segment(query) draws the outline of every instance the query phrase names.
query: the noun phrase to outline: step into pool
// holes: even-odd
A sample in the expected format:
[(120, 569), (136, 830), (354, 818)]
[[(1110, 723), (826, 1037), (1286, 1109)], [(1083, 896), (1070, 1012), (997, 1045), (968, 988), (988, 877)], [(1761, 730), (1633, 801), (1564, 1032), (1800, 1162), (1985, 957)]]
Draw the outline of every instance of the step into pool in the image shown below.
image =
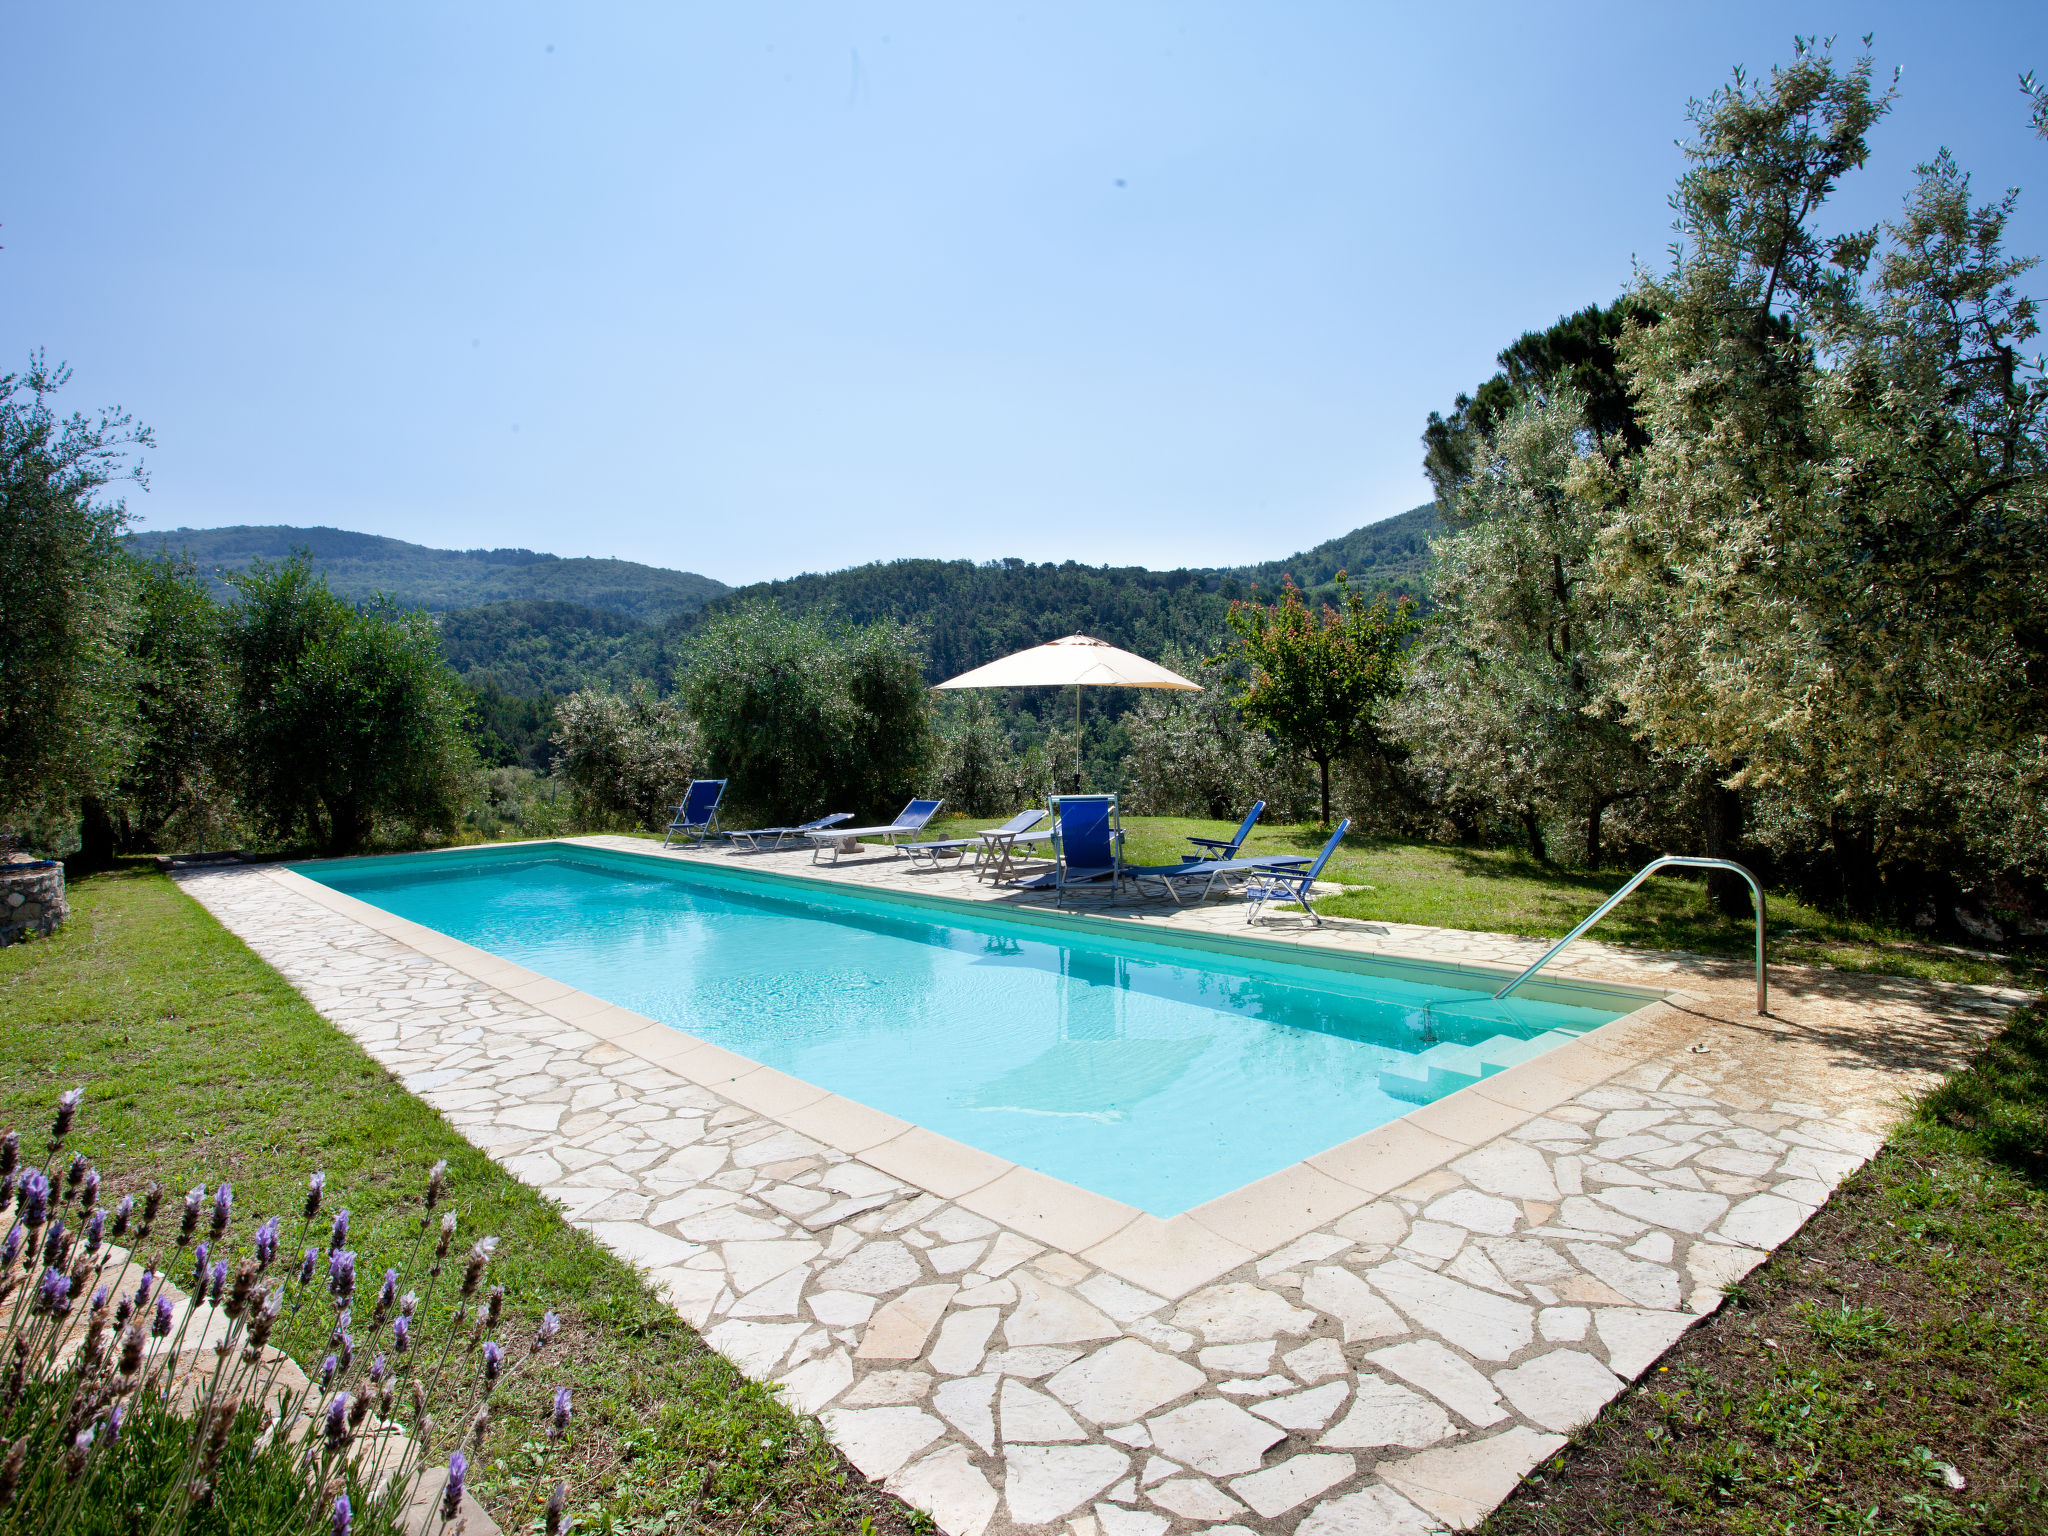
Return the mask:
[(1099, 931), (1106, 925), (1010, 915), (969, 902), (904, 899), (835, 883), (752, 873), (710, 856), (686, 861), (562, 844), (301, 864), (299, 872), (329, 887), (811, 1083), (1017, 1163), (1168, 1217), (1341, 1143), (1484, 1076), (1537, 1056), (1625, 1011), (1485, 994), (1358, 968), (1357, 962), (1310, 963)]

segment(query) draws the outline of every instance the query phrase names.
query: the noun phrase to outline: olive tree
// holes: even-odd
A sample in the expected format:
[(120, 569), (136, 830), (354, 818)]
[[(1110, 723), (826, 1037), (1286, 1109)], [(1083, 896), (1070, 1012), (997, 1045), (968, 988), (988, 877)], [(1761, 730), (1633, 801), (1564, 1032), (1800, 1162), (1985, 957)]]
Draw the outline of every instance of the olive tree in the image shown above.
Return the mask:
[(415, 833), (453, 834), (476, 783), (476, 756), (470, 737), (468, 695), (441, 655), (435, 627), (424, 613), (402, 611), (384, 599), (359, 607), (333, 594), (302, 553), (280, 563), (260, 561), (230, 579), (239, 596), (226, 621), (227, 650), (236, 668), (235, 735), (243, 802), (266, 834), (286, 844), (310, 840), (332, 855), (357, 851), (382, 819)]

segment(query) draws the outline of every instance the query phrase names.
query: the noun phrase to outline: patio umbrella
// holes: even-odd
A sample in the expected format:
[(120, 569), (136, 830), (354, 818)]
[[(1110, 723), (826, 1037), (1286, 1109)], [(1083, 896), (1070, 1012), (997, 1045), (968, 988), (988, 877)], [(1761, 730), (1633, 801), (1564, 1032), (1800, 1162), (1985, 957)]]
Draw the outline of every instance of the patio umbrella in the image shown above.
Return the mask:
[(999, 659), (935, 686), (942, 689), (1048, 686), (1073, 686), (1075, 690), (1077, 747), (1076, 788), (1080, 777), (1081, 688), (1085, 686), (1128, 687), (1196, 691), (1202, 687), (1151, 661), (1088, 636), (1076, 634)]

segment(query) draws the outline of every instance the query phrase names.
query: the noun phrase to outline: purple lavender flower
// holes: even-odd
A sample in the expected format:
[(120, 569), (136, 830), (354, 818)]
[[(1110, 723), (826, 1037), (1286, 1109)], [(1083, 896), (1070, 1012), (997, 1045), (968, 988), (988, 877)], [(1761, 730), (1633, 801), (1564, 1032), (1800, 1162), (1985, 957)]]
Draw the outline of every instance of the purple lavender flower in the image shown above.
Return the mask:
[(454, 1519), (460, 1507), (464, 1491), (467, 1467), (466, 1458), (459, 1449), (451, 1453), (441, 1504), (443, 1521)]
[(82, 1085), (59, 1095), (58, 1110), (52, 1129), (52, 1141), (61, 1141), (70, 1131), (76, 1112), (82, 1103), (83, 1091)]
[(141, 1275), (131, 1302), (131, 1311), (138, 1312), (147, 1304), (154, 1288), (156, 1278), (153, 1268), (145, 1268)]
[(565, 1385), (558, 1388), (554, 1396), (552, 1409), (550, 1429), (550, 1438), (558, 1438), (566, 1432), (570, 1419), (573, 1405), (571, 1388)]
[(0, 1137), (0, 1176), (13, 1173), (19, 1165), (19, 1134), (11, 1129)]
[(229, 1223), (233, 1202), (232, 1186), (225, 1180), (217, 1188), (214, 1199), (210, 1230), (211, 1236), (217, 1240), (225, 1231)]
[(75, 1154), (69, 1165), (66, 1180), (66, 1187), (76, 1194), (91, 1165), (83, 1151)]
[(435, 1206), (444, 1190), (448, 1163), (443, 1159), (436, 1162), (429, 1171), (425, 1205), (430, 1212)]
[(344, 1392), (336, 1395), (329, 1405), (326, 1413), (323, 1433), (329, 1446), (337, 1449), (346, 1443), (347, 1435), (347, 1415), (350, 1403), (350, 1396)]
[(32, 1233), (47, 1222), (50, 1190), (48, 1179), (38, 1169), (29, 1169), (23, 1173), (19, 1189), (21, 1221)]
[(117, 1441), (125, 1415), (125, 1403), (115, 1403), (106, 1421), (107, 1437), (108, 1444), (111, 1445)]
[(85, 1175), (80, 1193), (80, 1206), (82, 1211), (91, 1211), (96, 1207), (102, 1181), (96, 1170), (88, 1169)]
[(103, 1283), (94, 1290), (91, 1300), (91, 1309), (95, 1312), (101, 1311), (105, 1308), (109, 1295), (109, 1287)]
[(559, 1331), (560, 1321), (557, 1315), (551, 1309), (544, 1313), (535, 1337), (534, 1348), (538, 1349), (553, 1339)]
[(307, 1194), (304, 1207), (304, 1219), (310, 1221), (319, 1211), (326, 1181), (324, 1171), (316, 1171), (309, 1177)]
[(331, 1386), (335, 1376), (340, 1368), (339, 1360), (334, 1354), (330, 1354), (323, 1360), (320, 1371), (320, 1384), (323, 1390)]
[(354, 1345), (352, 1335), (343, 1331), (338, 1350), (341, 1371), (345, 1374), (352, 1366)]
[(384, 1355), (380, 1353), (373, 1358), (368, 1374), (370, 1382), (374, 1385), (382, 1383), (387, 1375), (389, 1369)]
[(11, 1268), (19, 1258), (26, 1234), (22, 1223), (16, 1222), (10, 1229), (4, 1241), (0, 1243), (0, 1269)]
[(155, 1304), (155, 1315), (151, 1330), (153, 1337), (160, 1338), (168, 1336), (171, 1330), (174, 1319), (174, 1310), (171, 1300), (167, 1295), (158, 1294)]
[(195, 1246), (195, 1270), (193, 1284), (195, 1291), (203, 1292), (206, 1284), (209, 1250), (209, 1243), (202, 1241)]
[(416, 1293), (408, 1291), (399, 1300), (399, 1311), (402, 1316), (409, 1318), (415, 1314), (419, 1299)]
[(329, 1284), (331, 1293), (338, 1299), (345, 1302), (352, 1296), (355, 1284), (355, 1252), (351, 1250), (331, 1251), (329, 1261)]
[(208, 1299), (216, 1305), (221, 1301), (228, 1271), (228, 1265), (225, 1259), (215, 1261), (208, 1272), (207, 1283)]
[(17, 1186), (17, 1176), (13, 1171), (0, 1176), (0, 1209), (4, 1209), (13, 1203)]
[(379, 1293), (377, 1305), (379, 1309), (387, 1311), (395, 1304), (397, 1293), (398, 1273), (395, 1268), (386, 1268)]
[(402, 1356), (410, 1349), (410, 1332), (409, 1319), (403, 1315), (394, 1320), (392, 1325), (393, 1339), (393, 1353)]
[(345, 1493), (336, 1497), (332, 1508), (331, 1525), (332, 1536), (350, 1536), (352, 1512), (350, 1502)]
[(71, 1284), (69, 1277), (56, 1268), (47, 1268), (38, 1287), (38, 1304), (41, 1310), (61, 1316), (68, 1312), (70, 1304)]
[(104, 1239), (105, 1211), (95, 1210), (88, 1220), (85, 1230), (85, 1245), (88, 1253), (97, 1253)]
[(274, 1215), (260, 1225), (254, 1236), (254, 1247), (259, 1266), (266, 1270), (275, 1259), (280, 1245), (281, 1219)]
[(503, 1362), (503, 1351), (495, 1341), (486, 1341), (482, 1348), (484, 1367), (484, 1378), (487, 1385), (494, 1385), (502, 1374)]
[(344, 1207), (334, 1218), (330, 1236), (329, 1252), (340, 1250), (346, 1242), (350, 1223), (350, 1211)]
[(46, 1255), (55, 1255), (59, 1253), (63, 1245), (66, 1229), (63, 1219), (60, 1214), (52, 1220), (49, 1229), (44, 1236), (44, 1251)]

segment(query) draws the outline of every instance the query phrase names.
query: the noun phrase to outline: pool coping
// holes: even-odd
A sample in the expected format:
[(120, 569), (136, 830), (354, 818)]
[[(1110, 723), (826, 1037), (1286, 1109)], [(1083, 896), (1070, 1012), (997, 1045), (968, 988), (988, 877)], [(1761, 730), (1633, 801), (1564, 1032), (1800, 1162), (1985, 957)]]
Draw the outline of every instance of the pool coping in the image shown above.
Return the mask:
[[(1472, 1083), (1361, 1134), (1167, 1218), (997, 1156), (760, 1063), (330, 887), (285, 866), (268, 872), (292, 890), (548, 1014), (893, 1176), (1173, 1300), (1475, 1150), (1517, 1123), (1548, 1110), (1638, 1064), (1642, 1055), (1621, 1043), (1638, 1028), (1678, 1016), (1674, 1004), (1705, 1002), (1703, 994), (1617, 982), (1553, 981), (1527, 989), (1534, 998), (1564, 1002), (1593, 995), (1636, 999), (1640, 1006), (1534, 1059)], [(1279, 940), (1146, 930), (1147, 942), (1379, 974), (1398, 969), (1505, 982), (1513, 970), (1436, 961), (1371, 961)], [(1005, 919), (1129, 938), (1128, 918), (1004, 905)], [(426, 858), (558, 846), (673, 862), (610, 838), (552, 838), (438, 851)], [(986, 914), (989, 902), (862, 885), (861, 893), (928, 910)], [(844, 880), (751, 869), (740, 878), (845, 891)]]

